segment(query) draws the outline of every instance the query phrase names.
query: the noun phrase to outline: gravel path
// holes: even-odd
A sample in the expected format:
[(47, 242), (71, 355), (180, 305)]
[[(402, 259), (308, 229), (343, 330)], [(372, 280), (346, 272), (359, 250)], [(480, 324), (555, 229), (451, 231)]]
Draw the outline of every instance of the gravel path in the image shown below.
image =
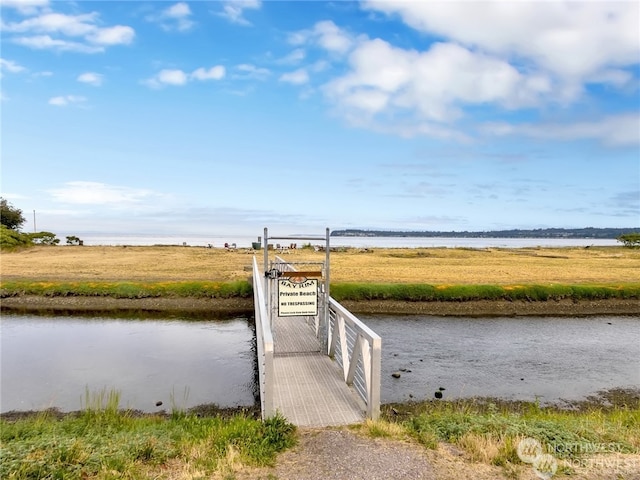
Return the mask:
[[(479, 480), (540, 480), (529, 464), (517, 464), (504, 468), (474, 461), (464, 452), (451, 444), (441, 443), (435, 451), (412, 442), (383, 438), (371, 438), (345, 428), (298, 429), (299, 444), (279, 456), (275, 468), (238, 476), (238, 480), (276, 479), (281, 480)], [(603, 457), (598, 455), (583, 458), (579, 467), (575, 462), (570, 466), (574, 473), (569, 477), (584, 480), (640, 480), (640, 454), (613, 454)], [(568, 478), (560, 473), (555, 478)]]
[(321, 429), (323, 430), (300, 430), (299, 445), (279, 456), (275, 472), (277, 480), (386, 480), (399, 479), (432, 480), (436, 478), (432, 468), (422, 448), (404, 442), (367, 438), (346, 430)]

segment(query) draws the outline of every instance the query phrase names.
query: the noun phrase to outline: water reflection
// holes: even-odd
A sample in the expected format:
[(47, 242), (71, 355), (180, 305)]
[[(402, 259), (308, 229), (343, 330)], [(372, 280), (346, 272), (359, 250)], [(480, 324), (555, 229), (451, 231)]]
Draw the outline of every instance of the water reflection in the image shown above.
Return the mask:
[(253, 405), (253, 331), (246, 318), (223, 321), (138, 320), (118, 320), (102, 318), (55, 317), (51, 318), (3, 315), (1, 323), (2, 331), (1, 411), (20, 410), (37, 410), (55, 406), (65, 411), (81, 409), (85, 390), (95, 392), (105, 389), (116, 389), (122, 393), (121, 406), (147, 411), (176, 407), (185, 408), (208, 403), (215, 403), (222, 407), (245, 406)]
[[(254, 406), (254, 377), (255, 359), (253, 326), (244, 318), (223, 321), (147, 320), (71, 317), (47, 317), (3, 315), (1, 322), (1, 372), (0, 411), (38, 410), (55, 406), (66, 412), (82, 408), (85, 388), (92, 392), (115, 389), (122, 393), (121, 406), (150, 412), (174, 407), (185, 408), (212, 403), (225, 407)], [(442, 387), (444, 398), (491, 396), (514, 400), (540, 400), (544, 403), (583, 398), (600, 390), (621, 387), (640, 388), (640, 317), (597, 317), (575, 318), (531, 317), (509, 318), (473, 318), (375, 315), (359, 317), (383, 338), (381, 401), (385, 403), (429, 399)], [(400, 378), (391, 377), (394, 372), (400, 372)]]
[[(444, 387), (443, 398), (458, 398), (478, 396), (493, 396), (505, 399), (550, 402), (580, 399), (604, 389), (623, 387), (640, 388), (640, 317), (599, 317), (569, 318), (539, 317), (501, 318), (405, 317), (361, 316), (362, 320), (383, 338), (381, 399), (383, 403), (434, 398), (435, 392)], [(394, 372), (400, 372), (400, 378), (392, 378)]]

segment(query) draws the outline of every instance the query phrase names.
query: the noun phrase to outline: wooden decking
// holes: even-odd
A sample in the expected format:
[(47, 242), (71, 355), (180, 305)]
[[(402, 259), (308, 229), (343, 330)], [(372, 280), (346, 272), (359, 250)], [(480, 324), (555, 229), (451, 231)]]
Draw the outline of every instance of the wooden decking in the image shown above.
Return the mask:
[(273, 322), (274, 346), (274, 407), (292, 423), (299, 426), (321, 426), (344, 425), (361, 422), (365, 417), (365, 407), (350, 387), (346, 385), (338, 365), (324, 353), (312, 327), (307, 324), (304, 317), (275, 317)]

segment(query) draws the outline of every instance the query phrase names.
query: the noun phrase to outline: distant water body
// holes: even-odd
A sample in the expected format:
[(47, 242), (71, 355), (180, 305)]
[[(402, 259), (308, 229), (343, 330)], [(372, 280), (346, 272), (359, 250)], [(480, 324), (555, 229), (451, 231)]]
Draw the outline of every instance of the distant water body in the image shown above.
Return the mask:
[[(614, 239), (563, 239), (541, 238), (457, 238), (423, 237), (330, 237), (330, 245), (336, 247), (377, 248), (417, 248), (421, 247), (472, 248), (507, 248), (612, 246), (621, 245)], [(162, 245), (180, 245), (221, 248), (228, 244), (236, 244), (237, 248), (250, 248), (253, 242), (258, 242), (258, 236), (220, 235), (192, 235), (186, 234), (164, 235), (97, 235), (86, 234), (79, 237), (83, 239), (85, 245), (103, 245), (117, 246), (124, 245), (139, 246)], [(312, 240), (307, 240), (301, 235), (299, 241), (293, 240), (273, 240), (268, 243), (288, 245), (296, 242), (299, 248), (302, 244), (322, 245), (324, 241)], [(313, 237), (325, 237), (322, 233)]]

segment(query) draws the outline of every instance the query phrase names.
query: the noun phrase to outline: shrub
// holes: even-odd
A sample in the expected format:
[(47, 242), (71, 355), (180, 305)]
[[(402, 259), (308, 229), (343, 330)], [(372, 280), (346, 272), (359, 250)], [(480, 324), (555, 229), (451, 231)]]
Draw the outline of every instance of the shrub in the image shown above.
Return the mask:
[(626, 247), (631, 248), (640, 248), (640, 233), (638, 232), (631, 233), (620, 235), (616, 240), (620, 242)]
[(32, 241), (29, 235), (20, 232), (9, 228), (4, 225), (0, 225), (0, 248), (5, 249), (10, 249), (29, 246), (32, 245)]

